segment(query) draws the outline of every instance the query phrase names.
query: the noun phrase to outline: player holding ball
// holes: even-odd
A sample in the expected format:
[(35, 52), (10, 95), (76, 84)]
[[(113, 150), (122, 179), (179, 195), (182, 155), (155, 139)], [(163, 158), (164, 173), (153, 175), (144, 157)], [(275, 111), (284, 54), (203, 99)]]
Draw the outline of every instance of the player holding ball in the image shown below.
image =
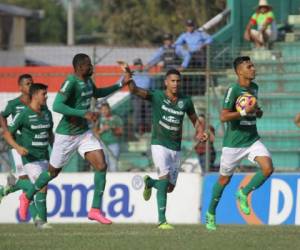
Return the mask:
[(226, 185), (229, 183), (235, 169), (239, 164), (243, 158), (247, 158), (261, 167), (252, 178), (248, 184), (237, 191), (236, 196), (240, 209), (244, 214), (249, 215), (251, 210), (248, 204), (248, 195), (254, 190), (261, 186), (273, 172), (273, 165), (270, 153), (261, 141), (257, 131), (256, 118), (262, 117), (263, 112), (258, 106), (256, 101), (258, 90), (258, 85), (252, 81), (255, 79), (255, 68), (253, 63), (249, 57), (244, 56), (235, 58), (233, 65), (235, 72), (238, 78), (238, 82), (231, 85), (226, 93), (223, 104), (223, 109), (220, 116), (220, 120), (226, 123), (227, 127), (223, 141), (223, 145), (220, 163), (220, 174), (218, 180), (213, 186), (212, 195), (208, 210), (206, 214), (206, 228), (209, 230), (216, 230), (216, 209)]

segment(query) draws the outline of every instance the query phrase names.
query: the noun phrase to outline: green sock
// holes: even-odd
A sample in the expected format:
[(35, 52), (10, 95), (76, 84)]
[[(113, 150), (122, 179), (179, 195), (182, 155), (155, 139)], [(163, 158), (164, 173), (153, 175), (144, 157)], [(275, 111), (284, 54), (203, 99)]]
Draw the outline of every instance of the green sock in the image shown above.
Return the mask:
[(35, 196), (35, 202), (37, 210), (38, 215), (41, 220), (46, 222), (47, 220), (47, 212), (46, 199), (47, 193), (39, 192), (37, 192)]
[(218, 181), (214, 184), (213, 189), (213, 191), (211, 199), (208, 210), (209, 213), (215, 215), (217, 206), (222, 195), (223, 191), (225, 187), (226, 186), (220, 185)]
[(23, 190), (25, 192), (29, 189), (32, 184), (31, 183), (29, 179), (18, 179), (16, 183), (9, 189), (8, 193), (10, 193), (15, 192), (19, 190)]
[(261, 170), (259, 170), (251, 179), (249, 183), (242, 189), (242, 191), (245, 195), (249, 195), (248, 194), (262, 185), (268, 177), (264, 176)]
[(105, 188), (106, 182), (106, 171), (95, 171), (94, 178), (94, 186), (95, 186), (93, 198), (92, 204), (92, 208), (100, 208), (102, 201), (103, 193)]
[(35, 203), (35, 201), (31, 201), (29, 208), (29, 211), (31, 216), (33, 220), (35, 220), (38, 213), (37, 210)]
[(32, 184), (26, 193), (27, 198), (31, 199), (32, 201), (33, 196), (40, 190), (50, 182), (54, 177), (52, 177), (48, 171), (45, 171), (41, 173), (38, 178), (35, 182), (36, 183)]
[(160, 180), (156, 180), (155, 185), (157, 189), (157, 206), (158, 210), (159, 224), (166, 222), (166, 216), (165, 216), (167, 201), (167, 191), (169, 183), (169, 180), (167, 179), (162, 179)]

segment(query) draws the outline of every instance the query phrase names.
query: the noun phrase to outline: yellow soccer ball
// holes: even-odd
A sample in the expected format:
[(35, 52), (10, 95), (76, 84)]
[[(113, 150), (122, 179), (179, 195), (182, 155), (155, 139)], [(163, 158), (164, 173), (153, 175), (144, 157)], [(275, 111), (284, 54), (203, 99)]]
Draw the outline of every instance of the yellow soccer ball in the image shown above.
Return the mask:
[(244, 94), (238, 97), (236, 101), (236, 105), (235, 106), (237, 111), (239, 112), (243, 110), (248, 106), (251, 106), (256, 105), (256, 97), (249, 93), (244, 93)]

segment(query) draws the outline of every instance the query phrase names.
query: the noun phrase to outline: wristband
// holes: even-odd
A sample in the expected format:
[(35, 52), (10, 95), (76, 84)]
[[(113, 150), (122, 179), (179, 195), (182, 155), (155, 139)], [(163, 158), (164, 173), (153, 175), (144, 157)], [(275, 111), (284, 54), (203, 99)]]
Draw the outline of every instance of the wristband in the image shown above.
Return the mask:
[(120, 81), (118, 84), (121, 89), (123, 86), (123, 81)]
[(246, 111), (247, 110), (243, 109), (239, 112), (241, 116), (242, 117), (243, 117), (247, 115)]

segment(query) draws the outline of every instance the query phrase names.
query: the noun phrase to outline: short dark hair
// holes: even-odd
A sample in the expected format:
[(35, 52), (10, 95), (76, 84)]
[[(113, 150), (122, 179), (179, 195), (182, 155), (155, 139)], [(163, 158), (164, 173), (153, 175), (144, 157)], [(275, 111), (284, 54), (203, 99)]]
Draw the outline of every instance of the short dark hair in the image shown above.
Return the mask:
[(21, 74), (18, 78), (18, 84), (20, 85), (23, 80), (28, 79), (32, 79), (32, 76), (29, 74)]
[(41, 90), (47, 90), (48, 88), (48, 86), (42, 83), (35, 83), (31, 85), (29, 89), (29, 95), (31, 99), (32, 97), (35, 93), (36, 93)]
[(75, 69), (83, 63), (86, 58), (90, 58), (89, 57), (88, 55), (83, 53), (78, 53), (80, 54), (77, 54), (74, 56), (72, 62), (74, 70)]
[(249, 56), (243, 56), (235, 58), (234, 62), (233, 63), (234, 70), (236, 71), (238, 66), (244, 62), (246, 61), (250, 61), (251, 60)]
[(180, 72), (176, 69), (171, 69), (167, 71), (165, 77), (166, 78), (170, 75), (172, 74), (177, 75), (181, 78), (181, 76)]
[(105, 102), (101, 103), (100, 109), (101, 108), (105, 106), (109, 108), (110, 108), (110, 106), (108, 102)]

